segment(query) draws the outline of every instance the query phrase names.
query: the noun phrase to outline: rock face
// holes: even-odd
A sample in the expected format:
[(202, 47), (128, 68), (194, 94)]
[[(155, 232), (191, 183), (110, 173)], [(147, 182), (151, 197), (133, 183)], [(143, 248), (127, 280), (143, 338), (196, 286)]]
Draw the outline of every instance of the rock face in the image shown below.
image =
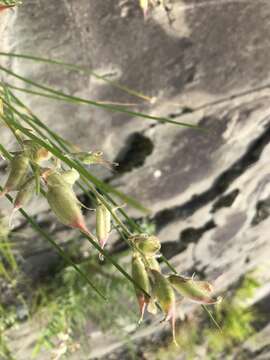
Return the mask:
[[(270, 189), (269, 185), (270, 127), (269, 103), (270, 65), (269, 61), (270, 29), (269, 24), (270, 4), (266, 1), (197, 0), (171, 1), (169, 17), (161, 6), (156, 7), (145, 22), (136, 1), (94, 0), (60, 0), (56, 2), (29, 0), (16, 11), (1, 15), (1, 50), (53, 58), (86, 66), (101, 74), (113, 73), (112, 79), (155, 100), (150, 103), (103, 82), (71, 71), (18, 59), (0, 58), (1, 64), (7, 64), (9, 68), (42, 84), (47, 84), (73, 95), (100, 101), (137, 104), (130, 109), (170, 118), (174, 120), (199, 125), (207, 131), (194, 130), (132, 117), (126, 114), (114, 113), (86, 105), (74, 105), (52, 102), (43, 98), (18, 93), (49, 126), (85, 150), (100, 149), (111, 159), (120, 160), (119, 174), (110, 176), (110, 182), (152, 209), (158, 232), (163, 244), (163, 251), (181, 273), (191, 274), (195, 271), (209, 279), (217, 279), (217, 287), (222, 290), (227, 288), (249, 270), (268, 263), (270, 244), (268, 237), (270, 204)], [(258, 349), (247, 345), (251, 359)], [(1, 142), (10, 143), (10, 138), (3, 136), (1, 128)], [(46, 204), (41, 209), (45, 213), (40, 215), (47, 219)], [(23, 83), (9, 79), (19, 86)], [(131, 209), (130, 214), (140, 216)], [(2, 79), (8, 78), (1, 71)]]

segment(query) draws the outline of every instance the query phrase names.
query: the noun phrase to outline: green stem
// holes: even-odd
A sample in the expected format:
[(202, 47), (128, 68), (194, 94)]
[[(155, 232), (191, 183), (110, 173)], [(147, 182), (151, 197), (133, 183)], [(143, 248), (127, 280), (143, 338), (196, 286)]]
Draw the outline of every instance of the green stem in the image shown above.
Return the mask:
[(62, 61), (43, 58), (30, 55), (10, 53), (0, 52), (0, 56), (14, 57), (19, 58), (36, 61), (37, 62), (41, 62), (50, 64), (55, 65), (59, 65), (66, 68), (80, 72), (85, 74), (90, 75), (111, 85), (114, 87), (118, 88), (123, 91), (138, 98), (140, 98), (149, 102), (151, 102), (152, 98), (141, 93), (131, 89), (114, 81), (110, 80), (105, 76), (104, 75), (100, 75), (94, 71), (82, 66), (72, 64), (63, 62)]
[[(62, 100), (59, 97), (70, 102), (74, 102), (91, 105), (99, 108), (106, 109), (113, 112), (119, 112), (124, 113), (133, 117), (138, 117), (143, 118), (149, 120), (154, 120), (163, 123), (168, 123), (181, 126), (203, 130), (203, 129), (197, 126), (192, 124), (175, 121), (171, 119), (165, 117), (161, 117), (149, 115), (144, 113), (132, 111), (121, 106), (117, 106), (105, 104), (102, 104), (98, 102), (66, 94), (62, 92), (40, 84), (24, 77), (0, 65), (0, 70), (1, 70), (10, 75), (28, 84), (43, 90), (52, 94), (57, 95), (57, 100)], [(46, 94), (43, 95), (46, 96)]]

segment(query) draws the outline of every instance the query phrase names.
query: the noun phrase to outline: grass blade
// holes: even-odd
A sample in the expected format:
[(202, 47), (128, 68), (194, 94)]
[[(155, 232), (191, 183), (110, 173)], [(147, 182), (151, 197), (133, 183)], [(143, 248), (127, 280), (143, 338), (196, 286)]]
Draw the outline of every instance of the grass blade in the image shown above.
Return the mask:
[[(74, 103), (75, 102), (83, 104), (91, 105), (99, 108), (106, 109), (113, 112), (118, 112), (123, 113), (129, 115), (133, 117), (139, 117), (148, 120), (154, 120), (161, 123), (167, 123), (185, 127), (197, 129), (204, 130), (204, 129), (196, 125), (176, 121), (165, 117), (161, 117), (150, 115), (143, 113), (129, 110), (122, 106), (111, 105), (107, 104), (103, 104), (96, 101), (86, 99), (66, 94), (62, 92), (40, 84), (24, 77), (0, 65), (0, 70), (1, 70), (10, 75), (28, 84), (43, 90), (52, 94), (57, 95), (57, 100), (62, 100), (59, 97), (66, 101)], [(45, 92), (42, 96), (46, 96)]]
[(86, 75), (90, 75), (111, 85), (131, 95), (149, 102), (152, 102), (152, 98), (139, 92), (129, 88), (126, 86), (120, 84), (107, 78), (106, 75), (100, 75), (94, 71), (86, 68), (87, 67), (72, 64), (63, 62), (63, 61), (44, 58), (31, 55), (21, 54), (12, 53), (0, 52), (0, 56), (3, 56), (23, 59), (50, 64), (53, 65), (58, 65), (62, 67), (77, 71)]

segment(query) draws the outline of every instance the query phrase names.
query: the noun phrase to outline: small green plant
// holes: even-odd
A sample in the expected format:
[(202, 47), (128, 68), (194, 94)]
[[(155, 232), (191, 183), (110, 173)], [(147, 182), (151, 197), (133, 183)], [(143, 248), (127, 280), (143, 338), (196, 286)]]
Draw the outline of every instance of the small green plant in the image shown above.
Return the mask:
[(256, 290), (261, 285), (251, 274), (246, 276), (245, 276), (240, 287), (235, 292), (232, 299), (226, 299), (223, 304), (215, 309), (215, 316), (221, 325), (222, 331), (211, 330), (207, 329), (204, 330), (210, 352), (217, 353), (230, 350), (235, 345), (240, 343), (253, 334), (255, 330), (253, 324), (257, 317), (256, 311), (246, 306), (247, 301), (253, 297)]
[[(4, 66), (0, 65), (1, 74), (14, 78), (24, 83), (25, 87), (17, 87), (0, 80), (0, 126), (6, 126), (17, 141), (20, 150), (7, 149), (0, 142), (0, 153), (10, 165), (10, 171), (6, 183), (0, 188), (1, 194), (14, 204), (14, 211), (19, 211), (39, 235), (51, 244), (70, 266), (65, 274), (60, 276), (59, 282), (68, 286), (68, 293), (64, 295), (61, 290), (54, 292), (55, 297), (51, 299), (48, 293), (46, 304), (54, 315), (48, 322), (36, 348), (37, 353), (42, 343), (46, 343), (48, 347), (55, 347), (55, 338), (60, 336), (61, 352), (67, 351), (71, 336), (75, 330), (77, 321), (86, 319), (86, 303), (92, 301), (96, 304), (103, 300), (116, 301), (113, 305), (107, 305), (103, 318), (108, 318), (108, 312), (114, 315), (115, 306), (119, 306), (119, 297), (120, 289), (124, 289), (124, 280), (114, 280), (112, 287), (107, 277), (99, 278), (100, 270), (96, 269), (96, 274), (92, 274), (87, 267), (76, 264), (71, 258), (57, 243), (53, 236), (39, 226), (35, 219), (24, 210), (33, 196), (42, 196), (46, 198), (49, 206), (59, 221), (65, 225), (79, 230), (81, 234), (98, 252), (100, 257), (117, 269), (128, 281), (128, 286), (133, 285), (137, 295), (142, 316), (146, 306), (152, 313), (157, 308), (163, 311), (166, 320), (171, 320), (174, 332), (175, 308), (175, 291), (179, 291), (162, 272), (157, 257), (168, 266), (171, 272), (178, 274), (160, 252), (159, 240), (149, 231), (145, 234), (144, 229), (130, 218), (126, 211), (122, 209), (123, 203), (135, 208), (145, 214), (149, 214), (149, 210), (132, 198), (93, 175), (91, 168), (96, 165), (103, 165), (111, 167), (111, 163), (104, 159), (102, 152), (94, 150), (86, 151), (79, 149), (51, 129), (30, 110), (14, 93), (13, 89), (37, 96), (41, 96), (61, 102), (86, 105), (143, 119), (193, 128), (197, 125), (187, 124), (171, 119), (131, 110), (128, 104), (102, 102), (73, 96), (26, 78)], [(0, 56), (14, 57), (59, 66), (92, 76), (143, 101), (153, 102), (153, 99), (123, 85), (114, 82), (92, 70), (59, 61), (24, 55), (0, 53)], [(128, 244), (133, 258), (139, 260), (140, 270), (130, 274), (121, 263), (106, 250), (105, 245), (109, 239), (111, 228), (116, 228), (121, 238)], [(90, 232), (81, 209), (82, 205), (76, 195), (76, 188), (91, 197), (96, 208), (96, 233)], [(211, 290), (206, 288), (200, 289), (204, 294), (204, 298), (198, 294), (198, 282), (181, 277), (190, 291), (197, 291), (195, 295), (196, 300), (203, 304), (206, 299), (212, 299)], [(6, 0), (1, 9), (17, 4)], [(148, 2), (141, 2), (142, 9), (148, 11)], [(115, 289), (119, 289), (117, 298), (113, 298)], [(165, 289), (168, 296), (163, 296), (162, 289)], [(184, 297), (191, 298), (186, 290)], [(10, 195), (16, 191), (15, 199)], [(141, 273), (145, 274), (143, 283), (142, 281)], [(97, 316), (98, 312), (94, 312), (93, 317)], [(84, 166), (90, 164), (90, 169)], [(146, 282), (150, 287), (145, 288)]]
[[(0, 285), (3, 289), (4, 286), (9, 287), (10, 291), (16, 293), (18, 266), (9, 241), (9, 235), (10, 231), (8, 223), (8, 219), (6, 215), (0, 212)], [(1, 302), (0, 307), (0, 356), (4, 359), (11, 360), (13, 359), (10, 351), (8, 347), (8, 340), (5, 334), (5, 330), (13, 325), (16, 321), (16, 313), (13, 306), (9, 307), (2, 305), (3, 301), (3, 294), (1, 294), (0, 297)]]
[[(80, 275), (87, 279), (90, 286), (102, 299), (107, 298), (96, 285), (63, 251), (49, 235), (39, 228), (35, 221), (28, 216), (22, 208), (27, 205), (32, 196), (37, 195), (45, 196), (49, 206), (60, 222), (67, 226), (80, 230), (81, 234), (100, 252), (100, 258), (108, 260), (135, 286), (142, 319), (144, 311), (149, 303), (149, 309), (152, 314), (156, 304), (163, 312), (166, 320), (171, 320), (174, 335), (175, 313), (175, 301), (174, 288), (182, 294), (182, 290), (177, 289), (174, 283), (170, 283), (170, 278), (163, 275), (156, 259), (156, 255), (167, 264), (173, 273), (178, 273), (160, 253), (160, 242), (155, 236), (146, 234), (142, 230), (123, 210), (109, 194), (112, 192), (130, 205), (145, 210), (140, 204), (96, 178), (85, 168), (84, 164), (99, 165), (107, 165), (108, 161), (104, 160), (102, 152), (90, 151), (86, 152), (78, 151), (74, 152), (74, 146), (45, 126), (43, 122), (31, 113), (6, 84), (2, 83), (1, 99), (3, 106), (1, 118), (4, 125), (12, 132), (20, 147), (20, 151), (10, 152), (0, 143), (0, 148), (3, 157), (10, 162), (10, 171), (6, 182), (0, 195), (5, 196), (11, 201), (10, 192), (17, 191), (14, 210), (20, 210), (33, 227), (60, 252)], [(135, 258), (140, 261), (141, 270), (145, 272), (145, 278), (149, 283), (149, 287), (145, 288), (145, 282), (141, 283), (141, 277), (135, 278), (136, 271), (131, 275), (115, 260), (108, 253), (104, 248), (110, 234), (111, 221), (123, 240), (127, 242)], [(86, 193), (91, 195), (96, 205), (96, 235), (92, 234), (87, 228), (84, 216), (81, 210), (82, 205), (77, 198), (74, 190), (75, 182)], [(202, 303), (216, 303), (211, 297), (212, 289), (206, 287), (200, 289), (202, 295), (198, 293), (199, 282), (180, 277), (178, 278), (191, 292), (198, 291), (192, 298), (186, 291), (184, 296)], [(114, 107), (90, 101), (86, 102), (99, 107), (105, 107), (111, 110), (128, 113), (146, 118), (159, 119), (155, 117), (128, 111), (122, 107)], [(46, 91), (70, 100), (75, 98), (41, 85), (36, 85)], [(163, 289), (167, 290), (164, 298)], [(25, 116), (25, 110), (30, 115)], [(6, 73), (13, 73), (6, 69)]]
[[(101, 302), (98, 295), (93, 295), (86, 281), (71, 267), (65, 268), (57, 277), (55, 282), (43, 288), (39, 296), (39, 305), (36, 311), (36, 315), (42, 323), (46, 323), (43, 328), (38, 341), (35, 347), (33, 355), (37, 355), (41, 349), (45, 347), (53, 352), (57, 350), (59, 340), (59, 336), (66, 339), (66, 352), (72, 352), (78, 348), (83, 342), (86, 331), (87, 319), (95, 323), (105, 332), (117, 330), (117, 333), (121, 334), (121, 327), (129, 324), (135, 321), (136, 315), (132, 309), (132, 305), (133, 294), (132, 287), (115, 273), (111, 266), (105, 266), (101, 268), (96, 262), (90, 259), (80, 265), (81, 269), (89, 274), (91, 279), (111, 300), (107, 303)], [(121, 312), (118, 310), (121, 306)]]

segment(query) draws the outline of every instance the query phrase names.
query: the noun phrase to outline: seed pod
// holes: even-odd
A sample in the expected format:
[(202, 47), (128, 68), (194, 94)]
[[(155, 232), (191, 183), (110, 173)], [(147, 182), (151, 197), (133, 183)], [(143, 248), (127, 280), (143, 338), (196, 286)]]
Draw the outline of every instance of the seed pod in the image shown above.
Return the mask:
[(80, 207), (79, 202), (70, 184), (66, 182), (61, 173), (53, 170), (46, 170), (42, 175), (47, 184), (48, 188), (47, 195), (46, 193), (47, 200), (52, 210), (55, 214), (59, 220), (59, 221), (68, 226), (75, 228), (77, 228), (87, 234), (92, 236), (86, 226), (84, 218)]
[(14, 211), (15, 209), (17, 210), (25, 206), (29, 203), (32, 198), (34, 194), (35, 186), (35, 179), (34, 177), (30, 177), (23, 185), (19, 191), (15, 199), (14, 204)]
[(116, 166), (119, 164), (112, 162), (109, 161), (105, 159), (104, 160), (103, 153), (102, 151), (93, 152), (91, 151), (89, 152), (80, 152), (70, 154), (72, 155), (85, 164), (88, 165), (96, 164), (103, 165), (111, 169), (112, 166)]
[(72, 168), (71, 170), (68, 170), (61, 173), (63, 179), (71, 186), (73, 186), (77, 180), (78, 180), (80, 176), (77, 170)]
[[(150, 283), (147, 271), (146, 270), (143, 262), (139, 254), (135, 253), (133, 256), (132, 261), (132, 276), (134, 280), (145, 292), (149, 293), (150, 291)], [(142, 290), (135, 286), (135, 291), (137, 298), (139, 306), (140, 312), (140, 317), (139, 324), (143, 319), (145, 309), (150, 300), (147, 296)]]
[(142, 234), (138, 235), (135, 235), (131, 240), (138, 249), (146, 255), (148, 256), (152, 256), (154, 255), (160, 250), (161, 246), (159, 239), (155, 236), (149, 236), (146, 234)]
[(35, 188), (36, 182), (35, 177), (31, 177), (26, 181), (20, 189), (15, 199), (14, 203), (14, 207), (9, 220), (9, 227), (11, 227), (12, 220), (15, 213), (17, 211), (28, 204), (32, 198), (35, 192)]
[(158, 311), (158, 309), (155, 302), (155, 301), (156, 300), (151, 298), (148, 304), (147, 309), (148, 312), (153, 315), (156, 315)]
[(111, 229), (111, 214), (110, 212), (104, 204), (100, 203), (99, 203), (96, 210), (96, 234), (101, 247), (103, 249), (108, 239)]
[(44, 161), (46, 161), (50, 159), (52, 155), (51, 154), (47, 149), (38, 144), (33, 140), (24, 140), (23, 142), (24, 150), (25, 152), (32, 162), (39, 165), (40, 164)]
[(155, 270), (151, 269), (150, 272), (150, 276), (152, 288), (152, 291), (155, 298), (156, 298), (160, 305), (167, 318), (168, 316), (171, 317), (172, 308), (174, 307), (175, 299), (175, 295), (172, 287), (170, 283), (164, 275), (163, 275), (159, 272)]
[(155, 257), (146, 257), (148, 267), (150, 268), (148, 269), (152, 269), (157, 271), (160, 272), (160, 267), (159, 263)]
[(150, 272), (150, 276), (152, 291), (154, 297), (160, 305), (162, 310), (165, 315), (165, 321), (171, 321), (173, 338), (174, 342), (177, 344), (175, 336), (175, 301), (176, 303), (174, 291), (168, 279), (164, 276), (158, 271), (152, 269)]
[(182, 296), (187, 298), (191, 300), (196, 303), (209, 305), (219, 303), (222, 299), (221, 297), (215, 298), (211, 296), (213, 289), (212, 285), (210, 283), (203, 281), (196, 281), (191, 278), (188, 278), (177, 275), (170, 275), (169, 280), (172, 285)]
[(29, 159), (23, 152), (21, 153), (17, 153), (13, 158), (11, 161), (10, 166), (11, 167), (9, 175), (3, 190), (0, 194), (0, 197), (6, 194), (11, 191), (18, 190), (23, 183), (25, 182), (29, 168)]

